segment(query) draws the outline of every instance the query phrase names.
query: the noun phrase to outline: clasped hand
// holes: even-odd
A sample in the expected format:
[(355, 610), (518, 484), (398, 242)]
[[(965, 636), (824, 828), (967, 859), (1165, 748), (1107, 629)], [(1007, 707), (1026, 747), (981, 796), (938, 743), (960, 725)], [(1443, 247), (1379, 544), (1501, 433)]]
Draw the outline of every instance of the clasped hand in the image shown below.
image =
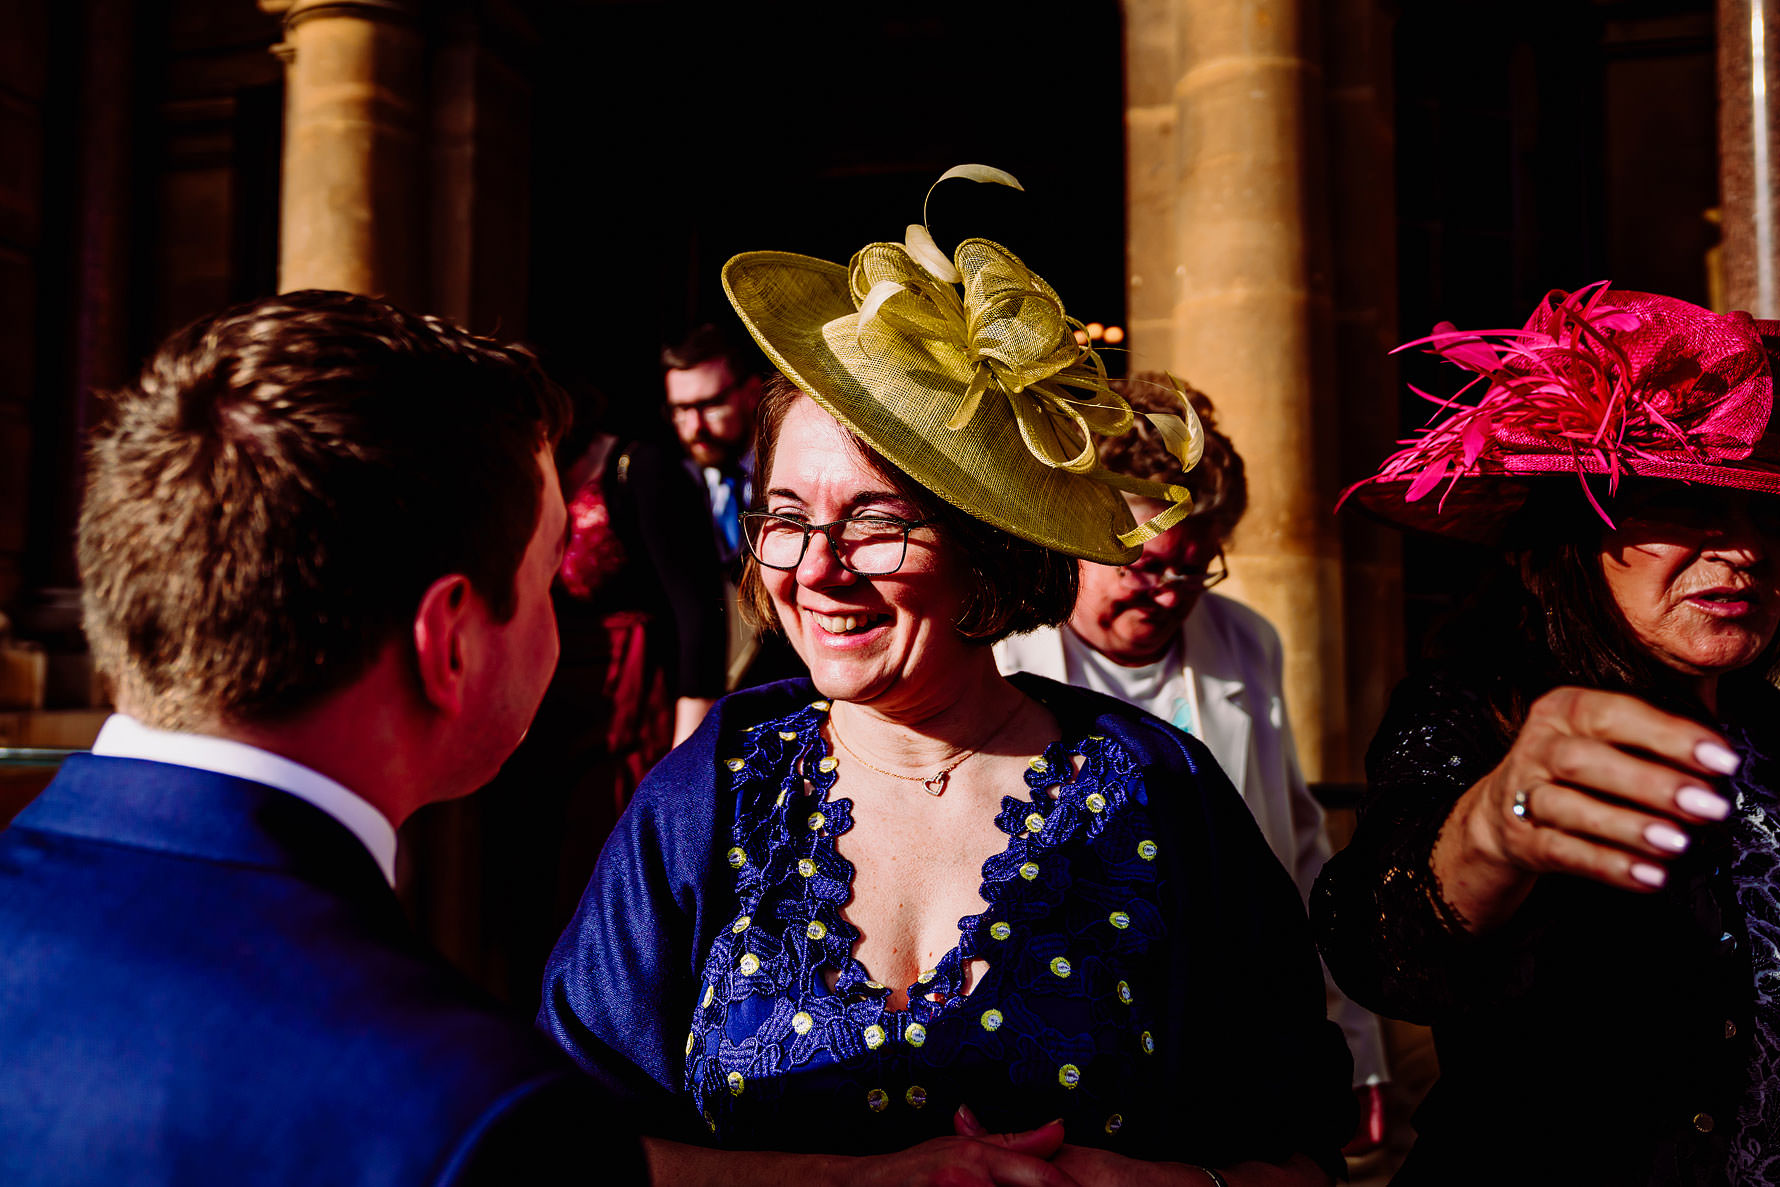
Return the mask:
[[(953, 1118), (957, 1137), (933, 1139), (897, 1154), (864, 1159), (854, 1168), (855, 1182), (875, 1184), (931, 1184), (940, 1187), (1203, 1187), (1213, 1181), (1204, 1172), (1188, 1164), (1145, 1162), (1102, 1150), (1066, 1144), (1063, 1124), (1059, 1120), (1022, 1133), (994, 1134), (987, 1132), (968, 1108), (960, 1108)], [(1280, 1187), (1330, 1183), (1327, 1176), (1301, 1155), (1280, 1166), (1248, 1163), (1226, 1175), (1234, 1187), (1237, 1182)], [(1263, 1172), (1257, 1180), (1248, 1173), (1255, 1168)]]

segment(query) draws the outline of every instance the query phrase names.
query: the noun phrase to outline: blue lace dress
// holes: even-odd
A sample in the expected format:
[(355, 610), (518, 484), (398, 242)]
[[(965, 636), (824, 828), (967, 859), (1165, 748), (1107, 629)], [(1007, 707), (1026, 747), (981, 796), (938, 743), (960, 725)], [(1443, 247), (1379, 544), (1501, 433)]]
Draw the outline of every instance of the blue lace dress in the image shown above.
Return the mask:
[[(1196, 741), (1115, 700), (1024, 675), (1015, 681), (1055, 715), (1063, 733), (1002, 800), (997, 819), (1007, 844), (982, 867), (983, 911), (960, 921), (957, 945), (909, 986), (907, 1009), (888, 1010), (889, 993), (851, 956), (857, 931), (843, 917), (854, 872), (835, 847), (853, 821), (839, 762), (820, 736), (828, 708), (807, 681), (789, 681), (725, 697), (695, 736), (650, 773), (612, 835), (577, 914), (549, 961), (539, 1024), (581, 1065), (633, 1083), (645, 1132), (728, 1147), (856, 1154), (894, 1150), (952, 1132), (952, 1113), (966, 1102), (992, 1131), (1020, 1131), (1062, 1116), (1070, 1142), (1209, 1165), (1306, 1153), (1334, 1170), (1353, 1119), (1349, 1062), (1339, 1030), (1324, 1019), (1322, 979), (1297, 893), (1230, 784)], [(964, 970), (977, 958), (988, 968), (965, 993)]]
[[(909, 986), (907, 1010), (888, 1009), (888, 993), (851, 955), (859, 932), (842, 918), (854, 873), (835, 843), (852, 825), (850, 800), (833, 794), (840, 770), (821, 735), (829, 703), (818, 701), (747, 732), (738, 754), (727, 758), (739, 809), (726, 859), (734, 873), (739, 911), (704, 961), (704, 985), (688, 1038), (686, 1078), (703, 1119), (721, 1141), (773, 1147), (805, 1139), (808, 1128), (864, 1131), (868, 1148), (898, 1149), (932, 1132), (931, 1118), (968, 1103), (991, 1127), (1003, 1122), (1010, 1096), (1064, 1118), (1071, 1135), (1093, 1132), (1105, 1146), (1170, 1122), (1145, 1110), (1156, 1069), (1155, 948), (1167, 938), (1156, 894), (1158, 844), (1136, 793), (1136, 764), (1104, 735), (1055, 744), (1030, 764), (1022, 794), (1004, 797), (996, 823), (1009, 839), (983, 866), (984, 912), (959, 921), (959, 943)], [(963, 992), (965, 967), (979, 958), (989, 969), (968, 995)], [(824, 970), (839, 970), (832, 990)]]

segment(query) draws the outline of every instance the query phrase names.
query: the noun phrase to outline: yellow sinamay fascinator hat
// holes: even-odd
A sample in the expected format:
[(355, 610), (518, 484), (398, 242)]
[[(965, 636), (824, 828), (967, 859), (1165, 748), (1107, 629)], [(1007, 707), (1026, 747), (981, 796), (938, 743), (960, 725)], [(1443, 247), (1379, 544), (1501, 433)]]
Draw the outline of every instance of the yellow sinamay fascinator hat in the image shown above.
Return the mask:
[[(786, 252), (750, 252), (733, 257), (722, 270), (725, 291), (754, 338), (787, 378), (897, 467), (953, 505), (1014, 535), (1073, 556), (1111, 564), (1132, 562), (1145, 541), (1173, 526), (1192, 509), (1185, 487), (1113, 474), (1098, 463), (1095, 437), (1122, 435), (1135, 421), (1130, 406), (1108, 387), (1102, 360), (1074, 337), (1081, 324), (1068, 316), (1056, 292), (1004, 247), (985, 239), (965, 239), (948, 261), (925, 226), (925, 222), (909, 225), (904, 243), (870, 243), (847, 266)], [(1180, 416), (1151, 416), (1186, 470), (1198, 462), (1203, 429), (1183, 396)], [(986, 166), (964, 164), (941, 175), (1021, 187), (1011, 175)], [(1167, 510), (1139, 526), (1119, 491), (1164, 501)]]

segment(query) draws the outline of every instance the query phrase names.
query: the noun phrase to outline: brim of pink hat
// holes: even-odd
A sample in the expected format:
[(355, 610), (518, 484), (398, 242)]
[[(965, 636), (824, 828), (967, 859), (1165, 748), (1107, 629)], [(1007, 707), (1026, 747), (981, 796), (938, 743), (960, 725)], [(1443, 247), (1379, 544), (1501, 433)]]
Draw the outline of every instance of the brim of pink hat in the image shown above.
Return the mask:
[[(1495, 470), (1443, 482), (1414, 502), (1404, 499), (1412, 479), (1371, 480), (1352, 490), (1350, 499), (1371, 516), (1396, 527), (1479, 544), (1513, 547), (1510, 537), (1515, 518), (1534, 491), (1567, 480), (1578, 501), (1587, 501), (1578, 481), (1578, 472), (1606, 476), (1606, 466), (1578, 465), (1574, 459), (1555, 455), (1518, 455)], [(1753, 461), (1715, 464), (1643, 460), (1624, 464), (1625, 477), (1693, 483), (1780, 497), (1780, 464)]]

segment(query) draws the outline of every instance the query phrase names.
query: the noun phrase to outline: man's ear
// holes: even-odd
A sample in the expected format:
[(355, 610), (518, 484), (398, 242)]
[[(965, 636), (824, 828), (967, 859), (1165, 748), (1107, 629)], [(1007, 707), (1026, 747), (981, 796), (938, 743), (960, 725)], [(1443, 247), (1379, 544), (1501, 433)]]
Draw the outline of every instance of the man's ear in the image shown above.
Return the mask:
[(466, 698), (468, 653), (472, 644), (469, 637), (474, 599), (467, 576), (456, 574), (437, 579), (422, 595), (413, 624), (417, 672), (422, 696), (442, 713), (455, 714), (463, 710)]

